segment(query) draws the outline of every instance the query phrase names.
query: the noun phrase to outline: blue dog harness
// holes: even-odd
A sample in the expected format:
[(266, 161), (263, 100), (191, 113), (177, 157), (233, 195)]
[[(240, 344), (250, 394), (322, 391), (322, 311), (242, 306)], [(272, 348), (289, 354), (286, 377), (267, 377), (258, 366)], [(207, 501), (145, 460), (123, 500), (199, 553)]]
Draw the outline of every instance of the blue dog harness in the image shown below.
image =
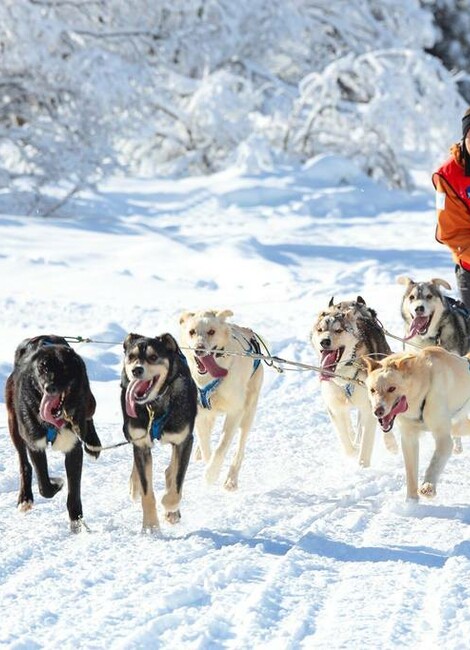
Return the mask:
[[(201, 406), (209, 410), (212, 408), (210, 399), (212, 394), (219, 386), (223, 378), (216, 378), (203, 387), (198, 387), (198, 401)], [(257, 340), (254, 336), (249, 340), (243, 337), (248, 346), (249, 347), (243, 350), (247, 353), (252, 353), (261, 354), (261, 349)], [(261, 362), (261, 359), (254, 359), (252, 375), (256, 372)]]
[(47, 443), (53, 445), (56, 439), (58, 434), (58, 430), (54, 427), (50, 426), (47, 428), (46, 437)]
[(147, 410), (149, 414), (149, 422), (147, 430), (149, 434), (152, 441), (155, 440), (160, 441), (162, 436), (165, 423), (168, 418), (170, 413), (168, 408), (162, 415), (155, 419), (154, 412), (151, 406), (147, 406)]

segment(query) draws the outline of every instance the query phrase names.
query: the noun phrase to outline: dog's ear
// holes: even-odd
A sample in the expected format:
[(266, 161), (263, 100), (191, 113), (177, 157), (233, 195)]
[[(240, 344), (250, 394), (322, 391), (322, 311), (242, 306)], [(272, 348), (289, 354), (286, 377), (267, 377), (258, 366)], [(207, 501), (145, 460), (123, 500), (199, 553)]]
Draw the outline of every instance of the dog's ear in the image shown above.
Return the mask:
[(367, 373), (368, 374), (382, 366), (381, 362), (374, 358), (366, 356), (363, 356), (361, 359), (363, 362), (365, 366)]
[(402, 372), (410, 369), (412, 365), (416, 362), (417, 359), (416, 354), (410, 353), (404, 353), (395, 359), (393, 361), (390, 365), (395, 368), (399, 371)]
[(178, 344), (175, 338), (169, 333), (165, 333), (160, 336), (156, 338), (161, 341), (167, 350), (172, 352), (176, 352), (180, 349), (179, 348)]
[(330, 309), (333, 305), (334, 307), (334, 296), (332, 296), (329, 302), (328, 307), (330, 307)]
[(430, 282), (436, 286), (442, 286), (447, 289), (450, 290), (451, 290), (451, 285), (445, 280), (438, 278), (433, 278)]
[(143, 338), (142, 335), (134, 333), (129, 333), (126, 337), (123, 343), (123, 347), (126, 352), (130, 346), (139, 338)]
[(185, 311), (187, 312), (183, 312), (180, 316), (179, 322), (180, 324), (181, 325), (189, 319), (195, 315), (195, 312)]
[(365, 300), (361, 297), (363, 296), (358, 295), (356, 299), (356, 302), (357, 304), (365, 306), (366, 304)]
[(231, 317), (234, 315), (232, 311), (228, 309), (224, 310), (223, 310), (215, 312), (215, 316), (221, 320), (224, 321), (226, 318)]
[(410, 277), (406, 276), (401, 276), (397, 277), (397, 283), (405, 285), (407, 287), (411, 284), (415, 284), (415, 283)]

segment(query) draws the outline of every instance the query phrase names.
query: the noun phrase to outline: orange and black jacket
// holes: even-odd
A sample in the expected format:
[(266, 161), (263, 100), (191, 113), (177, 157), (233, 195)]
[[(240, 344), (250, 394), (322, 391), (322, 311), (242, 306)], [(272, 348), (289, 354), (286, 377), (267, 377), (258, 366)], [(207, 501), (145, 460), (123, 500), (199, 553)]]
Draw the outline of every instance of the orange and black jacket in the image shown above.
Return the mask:
[(436, 239), (450, 248), (454, 261), (470, 271), (470, 176), (465, 176), (462, 152), (460, 144), (454, 144), (451, 149), (451, 157), (432, 175), (432, 181), (436, 190), (436, 204), (437, 218)]

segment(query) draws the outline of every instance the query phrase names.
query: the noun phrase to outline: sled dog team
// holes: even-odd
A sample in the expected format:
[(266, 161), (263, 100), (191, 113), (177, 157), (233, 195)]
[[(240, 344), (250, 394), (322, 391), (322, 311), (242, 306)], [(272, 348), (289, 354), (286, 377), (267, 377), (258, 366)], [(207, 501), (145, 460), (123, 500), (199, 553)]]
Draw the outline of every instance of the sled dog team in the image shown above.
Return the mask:
[[(332, 298), (327, 308), (319, 313), (312, 328), (311, 341), (320, 358), (321, 391), (334, 429), (346, 454), (357, 455), (361, 466), (369, 466), (378, 422), (383, 432), (385, 447), (395, 453), (398, 448), (392, 429), (396, 419), (400, 432), (408, 499), (435, 496), (438, 479), (452, 451), (462, 452), (460, 436), (469, 434), (470, 390), (470, 316), (458, 302), (442, 294), (440, 287), (451, 288), (443, 279), (419, 283), (403, 276), (398, 280), (406, 286), (401, 308), (411, 351), (393, 354), (386, 340), (386, 334), (376, 312), (361, 298), (335, 303)], [(161, 501), (166, 521), (173, 524), (179, 521), (183, 484), (192, 450), (194, 429), (197, 437), (196, 458), (204, 461), (206, 482), (216, 483), (233, 439), (237, 439), (224, 484), (226, 490), (236, 490), (248, 436), (254, 418), (263, 379), (263, 367), (260, 361), (262, 339), (252, 330), (226, 321), (234, 314), (229, 310), (185, 312), (180, 316), (180, 345), (170, 333), (150, 337), (130, 332), (123, 343), (124, 356), (121, 379), (121, 401), (124, 437), (134, 448), (129, 490), (133, 499), (141, 498), (144, 531), (160, 529), (153, 485), (152, 448), (156, 443), (171, 444), (170, 462), (165, 472), (165, 491)], [(67, 508), (72, 532), (79, 532), (84, 525), (81, 497), (83, 450), (97, 459), (103, 448), (92, 421), (96, 405), (83, 361), (63, 336), (42, 335), (24, 340), (16, 349), (13, 369), (6, 383), (5, 392), (10, 436), (18, 454), (20, 471), (18, 508), (25, 512), (33, 506), (32, 471), (34, 467), (40, 494), (50, 499), (63, 487), (63, 480), (49, 475), (46, 452), (48, 446), (64, 453), (68, 493)], [(435, 450), (420, 487), (418, 483), (419, 436), (424, 430), (433, 433)], [(225, 418), (218, 444), (211, 446), (211, 434), (220, 415)]]

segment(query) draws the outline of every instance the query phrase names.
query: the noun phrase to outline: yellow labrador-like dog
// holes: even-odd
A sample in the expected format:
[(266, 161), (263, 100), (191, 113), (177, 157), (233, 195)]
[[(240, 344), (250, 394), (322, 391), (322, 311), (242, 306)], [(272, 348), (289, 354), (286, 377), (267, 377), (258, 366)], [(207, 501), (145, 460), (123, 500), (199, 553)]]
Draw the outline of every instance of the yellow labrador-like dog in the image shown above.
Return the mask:
[[(259, 337), (250, 329), (225, 321), (234, 314), (229, 310), (217, 311), (208, 311), (185, 312), (180, 316), (181, 336), (180, 343), (189, 364), (192, 376), (198, 388), (198, 410), (195, 427), (202, 460), (206, 463), (205, 478), (210, 485), (217, 480), (230, 445), (238, 429), (240, 430), (235, 453), (229, 468), (224, 485), (226, 490), (237, 490), (239, 473), (243, 459), (247, 438), (254, 418), (263, 378), (263, 370), (259, 360), (245, 355), (260, 353)], [(225, 415), (222, 433), (217, 445), (211, 450), (211, 434), (218, 415)]]
[[(401, 434), (401, 443), (406, 473), (407, 499), (417, 499), (421, 496), (432, 497), (436, 495), (436, 484), (451, 454), (453, 445), (451, 435), (470, 435), (470, 425), (468, 415), (470, 408), (470, 355), (461, 357), (433, 345), (416, 352), (406, 352), (393, 354), (381, 361), (366, 359), (367, 371), (366, 384), (373, 411), (384, 433), (390, 430), (396, 418)], [(431, 431), (435, 441), (435, 449), (422, 483), (418, 489), (419, 438), (422, 431)]]

